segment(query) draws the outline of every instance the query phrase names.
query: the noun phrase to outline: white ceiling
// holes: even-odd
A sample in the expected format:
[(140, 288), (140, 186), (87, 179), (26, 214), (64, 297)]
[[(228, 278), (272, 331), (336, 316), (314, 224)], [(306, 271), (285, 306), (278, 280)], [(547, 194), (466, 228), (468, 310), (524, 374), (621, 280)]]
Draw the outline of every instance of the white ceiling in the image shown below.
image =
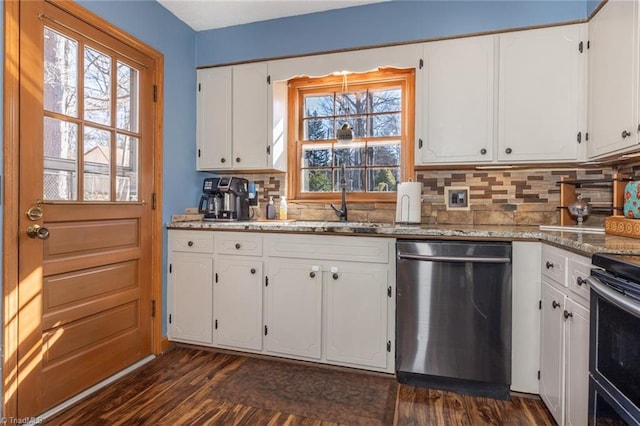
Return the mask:
[(196, 31), (200, 31), (278, 18), (343, 8), (385, 1), (389, 0), (257, 0), (157, 0), (163, 6)]

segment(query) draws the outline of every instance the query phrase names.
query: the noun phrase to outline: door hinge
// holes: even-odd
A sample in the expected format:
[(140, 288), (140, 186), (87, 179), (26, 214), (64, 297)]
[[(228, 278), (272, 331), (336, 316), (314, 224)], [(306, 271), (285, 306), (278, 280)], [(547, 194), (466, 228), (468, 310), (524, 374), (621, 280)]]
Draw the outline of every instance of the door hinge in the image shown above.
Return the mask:
[(386, 346), (387, 348), (387, 352), (391, 352), (391, 343), (392, 342), (388, 341)]
[(580, 53), (583, 53), (584, 49), (584, 44), (581, 40), (579, 43), (578, 49)]
[(542, 310), (542, 300), (539, 300), (539, 310)]
[(269, 281), (268, 276), (265, 276), (265, 287), (268, 287), (269, 283)]
[(152, 318), (155, 318), (156, 314), (156, 301), (154, 300), (152, 300), (151, 307), (151, 314)]
[(172, 271), (172, 264), (169, 264), (169, 272), (171, 275)]
[(267, 84), (271, 84), (271, 78), (269, 74), (267, 77)]
[(215, 273), (215, 283), (218, 283), (218, 273)]
[(201, 156), (201, 151), (202, 150), (198, 149), (198, 152), (197, 155), (199, 159)]
[(538, 369), (537, 374), (538, 380), (542, 379), (541, 378), (541, 371), (539, 370)]
[(423, 140), (420, 138), (418, 141), (418, 145), (419, 149), (422, 149), (423, 145)]
[(388, 286), (387, 291), (387, 295), (390, 299), (392, 296), (392, 287), (390, 286)]
[(268, 333), (268, 327), (266, 324), (264, 327), (264, 335), (266, 336)]
[(155, 193), (152, 193), (152, 210), (156, 210), (157, 208), (157, 193), (153, 192)]
[(580, 143), (582, 142), (582, 132), (578, 132), (577, 135), (577, 142)]
[(214, 323), (214, 329), (216, 329), (217, 331), (218, 327), (218, 320), (216, 319)]
[(156, 103), (158, 102), (158, 87), (159, 86), (155, 85), (153, 87), (153, 102)]
[(421, 58), (419, 61), (419, 69), (422, 69), (424, 65), (424, 60)]
[(172, 322), (172, 316), (173, 315), (169, 314), (169, 324), (173, 323)]

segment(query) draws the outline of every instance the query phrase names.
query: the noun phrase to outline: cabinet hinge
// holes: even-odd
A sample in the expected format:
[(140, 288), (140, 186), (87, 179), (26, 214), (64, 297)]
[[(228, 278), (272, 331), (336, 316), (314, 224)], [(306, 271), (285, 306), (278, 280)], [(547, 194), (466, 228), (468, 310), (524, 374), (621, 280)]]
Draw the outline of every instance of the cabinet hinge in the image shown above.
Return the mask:
[(539, 300), (539, 310), (542, 310), (542, 300)]
[(390, 286), (388, 286), (387, 291), (387, 295), (390, 299), (392, 296), (392, 287)]
[(158, 99), (158, 87), (159, 86), (155, 85), (153, 87), (153, 102), (156, 103), (157, 103)]
[(419, 61), (419, 69), (422, 69), (424, 65), (424, 60), (421, 58)]
[(391, 341), (388, 341), (386, 346), (387, 348), (387, 352), (391, 352)]
[(214, 329), (216, 329), (217, 331), (218, 327), (218, 320), (216, 319), (214, 323)]
[(169, 272), (171, 275), (172, 271), (172, 264), (169, 264)]
[(577, 134), (577, 142), (580, 143), (582, 142), (582, 134), (583, 133), (579, 132)]
[(169, 314), (169, 324), (173, 323), (172, 322), (172, 316), (173, 315)]
[(201, 83), (198, 83), (198, 92), (202, 91), (201, 90)]
[(152, 318), (155, 318), (156, 314), (156, 301), (154, 300), (152, 300), (151, 307), (151, 314)]
[(578, 49), (580, 53), (583, 53), (584, 49), (584, 44), (581, 40), (579, 43)]
[(267, 84), (271, 84), (271, 78), (269, 74), (267, 77)]
[(215, 283), (218, 283), (218, 273), (215, 273)]
[[(587, 131), (585, 134), (585, 142), (589, 141), (589, 134)], [(639, 127), (640, 129), (640, 124)]]
[(265, 287), (268, 287), (269, 283), (269, 281), (268, 276), (265, 276)]
[(639, 133), (640, 131), (640, 124), (639, 124), (637, 129), (638, 131)]
[(420, 138), (418, 141), (418, 148), (421, 149), (422, 149), (423, 145), (423, 140)]
[(201, 156), (201, 151), (199, 148), (197, 153), (198, 157), (199, 159)]
[(153, 192), (155, 193), (152, 193), (152, 210), (156, 210), (157, 208), (157, 193)]
[(271, 147), (269, 144), (266, 149), (267, 153), (267, 155), (270, 155), (271, 153)]
[(268, 333), (268, 327), (266, 324), (264, 327), (264, 335), (266, 336)]
[(587, 41), (587, 49), (590, 49), (590, 41)]
[(539, 370), (538, 369), (537, 374), (538, 380), (542, 379), (541, 378), (541, 371)]

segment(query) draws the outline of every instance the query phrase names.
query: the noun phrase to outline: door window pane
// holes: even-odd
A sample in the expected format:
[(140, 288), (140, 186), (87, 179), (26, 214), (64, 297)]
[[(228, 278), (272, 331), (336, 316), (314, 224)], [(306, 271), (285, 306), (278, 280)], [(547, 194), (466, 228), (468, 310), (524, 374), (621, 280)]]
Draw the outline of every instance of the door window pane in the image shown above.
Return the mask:
[(111, 58), (89, 47), (85, 47), (84, 54), (84, 119), (104, 125), (111, 125)]
[(77, 160), (78, 126), (74, 123), (70, 123), (45, 116), (43, 129), (44, 149), (43, 200), (77, 200)]
[(138, 201), (138, 139), (133, 137), (117, 134), (116, 161), (116, 168), (117, 172), (116, 183), (116, 201)]
[(50, 111), (76, 117), (77, 113), (77, 100), (78, 74), (77, 70), (78, 52), (78, 45), (77, 41), (69, 38), (45, 26), (44, 34), (44, 109)]
[(118, 61), (117, 66), (117, 128), (132, 131), (134, 132), (138, 130), (138, 71)]
[(111, 187), (111, 132), (87, 126), (85, 126), (84, 137), (84, 195), (83, 199), (86, 201), (110, 201)]

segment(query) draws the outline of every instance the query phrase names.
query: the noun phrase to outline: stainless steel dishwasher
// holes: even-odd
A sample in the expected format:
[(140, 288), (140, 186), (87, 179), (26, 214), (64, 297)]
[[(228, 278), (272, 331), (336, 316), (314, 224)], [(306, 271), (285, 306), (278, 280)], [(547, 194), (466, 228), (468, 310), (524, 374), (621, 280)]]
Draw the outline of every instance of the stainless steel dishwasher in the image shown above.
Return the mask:
[(508, 400), (511, 378), (511, 278), (511, 244), (498, 242), (425, 241), (397, 241), (396, 373), (398, 382)]

